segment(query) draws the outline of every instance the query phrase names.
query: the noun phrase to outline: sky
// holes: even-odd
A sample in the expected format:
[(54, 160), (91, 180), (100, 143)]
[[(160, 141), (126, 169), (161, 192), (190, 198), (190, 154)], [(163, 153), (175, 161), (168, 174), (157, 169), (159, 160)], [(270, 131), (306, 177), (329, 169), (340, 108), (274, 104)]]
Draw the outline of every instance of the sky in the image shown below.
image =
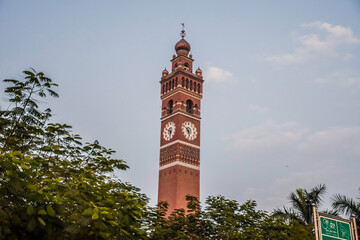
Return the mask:
[[(59, 84), (60, 99), (49, 99), (48, 103), (54, 114), (53, 121), (72, 125), (74, 133), (80, 134), (85, 141), (99, 140), (102, 145), (117, 150), (116, 156), (126, 161), (130, 167), (129, 171), (116, 173), (119, 178), (140, 188), (150, 199), (150, 205), (154, 206), (157, 200), (160, 138), (160, 121), (161, 107), (159, 82), (163, 68), (170, 69), (175, 44), (180, 38), (181, 23), (185, 23), (186, 39), (191, 45), (195, 68), (201, 67), (205, 81), (203, 92), (201, 130), (201, 168), (200, 187), (201, 203), (210, 195), (222, 195), (241, 203), (249, 199), (257, 200), (259, 208), (268, 211), (288, 204), (288, 194), (298, 188), (309, 189), (319, 184), (326, 184), (327, 188), (323, 209), (328, 207), (332, 195), (341, 194), (359, 198), (360, 175), (360, 0), (246, 1), (114, 1), (92, 1), (0, 0), (0, 79), (10, 78), (21, 79), (23, 71), (31, 67), (46, 74)], [(8, 106), (2, 92), (0, 98), (1, 106)], [(5, 84), (0, 82), (0, 88), (4, 90)]]

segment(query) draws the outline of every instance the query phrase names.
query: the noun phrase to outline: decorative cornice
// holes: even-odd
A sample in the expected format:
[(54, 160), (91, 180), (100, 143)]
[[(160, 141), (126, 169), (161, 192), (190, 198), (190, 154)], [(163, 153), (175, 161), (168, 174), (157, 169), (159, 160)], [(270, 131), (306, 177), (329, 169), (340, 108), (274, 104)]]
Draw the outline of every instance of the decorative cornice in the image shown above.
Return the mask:
[(201, 117), (199, 117), (192, 115), (186, 113), (181, 111), (178, 111), (174, 113), (169, 116), (161, 118), (160, 117), (161, 121), (164, 121), (170, 118), (179, 114), (190, 118), (195, 120), (200, 121), (201, 119)]
[(178, 74), (183, 73), (184, 75), (188, 75), (190, 77), (196, 78), (196, 80), (200, 81), (202, 83), (204, 82), (203, 77), (199, 77), (199, 76), (189, 71), (183, 70), (184, 69), (180, 69), (176, 70), (176, 71), (169, 74), (164, 77), (162, 77), (160, 82), (161, 84), (167, 80), (171, 78), (176, 76)]
[(172, 142), (171, 142), (160, 147), (160, 149), (161, 149), (165, 148), (174, 144), (180, 143), (181, 144), (187, 145), (191, 147), (193, 147), (199, 149), (200, 149), (200, 146), (195, 145), (181, 140), (176, 140)]
[(161, 94), (161, 100), (163, 100), (174, 95), (175, 94), (179, 92), (183, 92), (183, 93), (198, 99), (201, 100), (202, 98), (202, 94), (196, 93), (186, 89), (178, 85), (174, 90), (167, 92), (169, 93)]
[(179, 55), (177, 56), (169, 61), (171, 61), (171, 62), (179, 58), (185, 58), (189, 60), (194, 61), (194, 59), (188, 57), (183, 55)]
[(183, 166), (197, 170), (200, 170), (200, 167), (199, 166), (195, 166), (191, 164), (186, 163), (179, 161), (175, 161), (173, 162), (172, 162), (163, 166), (161, 166), (160, 165), (159, 170), (161, 170), (177, 165)]

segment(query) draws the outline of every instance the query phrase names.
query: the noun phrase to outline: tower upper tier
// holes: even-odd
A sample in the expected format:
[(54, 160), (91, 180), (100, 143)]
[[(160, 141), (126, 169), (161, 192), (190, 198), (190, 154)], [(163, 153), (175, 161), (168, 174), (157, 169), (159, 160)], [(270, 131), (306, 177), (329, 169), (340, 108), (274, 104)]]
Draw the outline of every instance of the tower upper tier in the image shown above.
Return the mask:
[(191, 47), (189, 43), (184, 39), (185, 35), (186, 35), (184, 30), (182, 30), (180, 34), (182, 38), (175, 44), (175, 48), (176, 54), (173, 55), (172, 62), (172, 67), (171, 72), (173, 73), (177, 71), (182, 70), (192, 73), (193, 69), (193, 63), (192, 54), (189, 54)]

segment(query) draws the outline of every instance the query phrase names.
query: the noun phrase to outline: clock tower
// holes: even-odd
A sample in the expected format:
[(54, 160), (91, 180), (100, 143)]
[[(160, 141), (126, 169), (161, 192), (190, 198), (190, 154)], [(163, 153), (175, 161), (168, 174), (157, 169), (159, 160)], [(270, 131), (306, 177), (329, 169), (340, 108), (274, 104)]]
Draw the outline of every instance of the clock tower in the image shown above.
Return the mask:
[(172, 61), (171, 74), (165, 69), (162, 73), (161, 82), (161, 98), (162, 102), (161, 123), (160, 158), (159, 165), (159, 178), (158, 201), (167, 201), (169, 205), (168, 215), (175, 209), (183, 208), (186, 209), (187, 203), (185, 198), (188, 194), (199, 198), (200, 178), (200, 135), (201, 105), (203, 82), (202, 72), (199, 68), (193, 73), (193, 56), (189, 53), (191, 49), (190, 44), (184, 39), (186, 31), (182, 30), (180, 35), (182, 38), (176, 43), (175, 48), (176, 54), (173, 54)]

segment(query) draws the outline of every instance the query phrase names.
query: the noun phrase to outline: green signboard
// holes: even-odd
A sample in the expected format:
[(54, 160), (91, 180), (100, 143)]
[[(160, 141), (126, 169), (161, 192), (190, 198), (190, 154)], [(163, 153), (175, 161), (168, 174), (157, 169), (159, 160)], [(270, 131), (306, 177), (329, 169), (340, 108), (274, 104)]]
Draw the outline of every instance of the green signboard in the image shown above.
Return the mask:
[(327, 217), (323, 216), (320, 216), (320, 222), (319, 220), (320, 226), (319, 225), (320, 231), (320, 239), (323, 240), (353, 240), (352, 236), (351, 227), (350, 223), (345, 220), (343, 221), (336, 218)]

